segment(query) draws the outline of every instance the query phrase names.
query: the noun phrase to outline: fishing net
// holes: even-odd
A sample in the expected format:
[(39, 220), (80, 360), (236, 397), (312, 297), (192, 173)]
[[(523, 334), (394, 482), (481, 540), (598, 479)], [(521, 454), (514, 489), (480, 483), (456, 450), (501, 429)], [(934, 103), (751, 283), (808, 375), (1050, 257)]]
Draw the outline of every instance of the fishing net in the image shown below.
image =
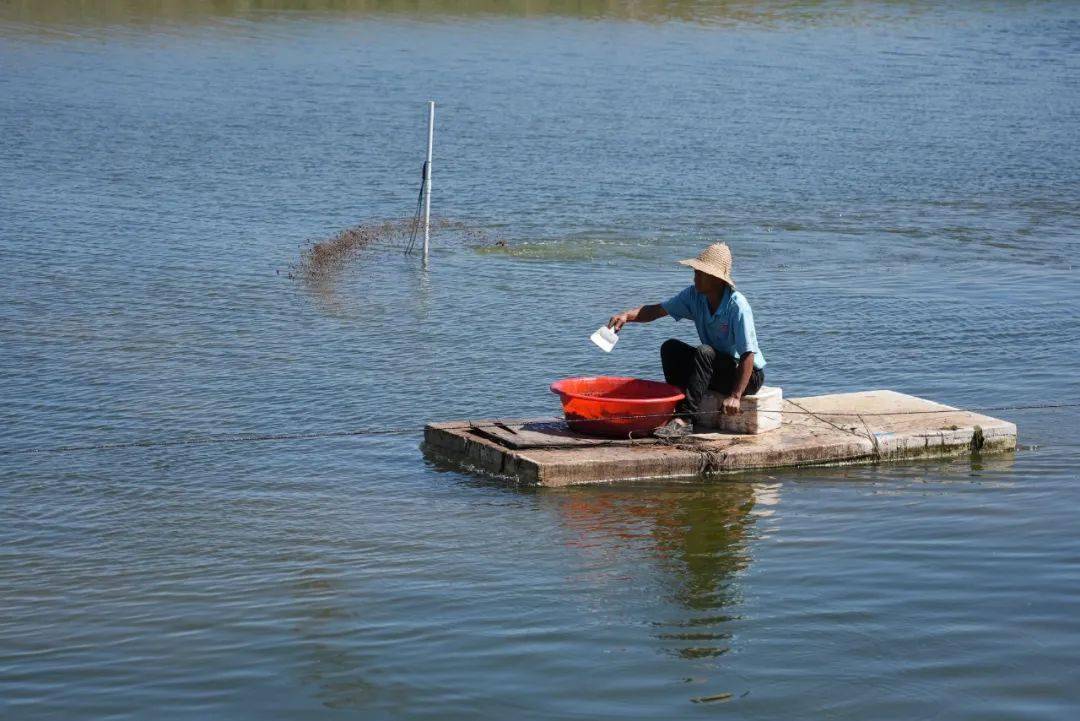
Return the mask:
[[(408, 253), (414, 251), (417, 232), (422, 232), (419, 221), (413, 218), (362, 224), (345, 229), (328, 238), (308, 241), (302, 247), (298, 261), (289, 268), (289, 277), (314, 286), (323, 286), (339, 277), (344, 270), (352, 265), (377, 257), (379, 253)], [(439, 248), (477, 247), (482, 248), (504, 248), (508, 246), (507, 240), (496, 238), (485, 230), (460, 221), (443, 218), (432, 218), (430, 227), (432, 234), (437, 234)]]

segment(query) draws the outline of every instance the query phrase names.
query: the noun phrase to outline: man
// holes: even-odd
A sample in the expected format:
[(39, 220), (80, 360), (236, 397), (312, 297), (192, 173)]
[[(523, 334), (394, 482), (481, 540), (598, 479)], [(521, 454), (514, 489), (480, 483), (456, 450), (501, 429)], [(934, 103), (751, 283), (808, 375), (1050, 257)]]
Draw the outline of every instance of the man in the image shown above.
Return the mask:
[(666, 381), (685, 390), (686, 399), (680, 404), (677, 416), (655, 432), (658, 436), (670, 438), (688, 435), (694, 431), (694, 424), (702, 422), (701, 405), (706, 391), (711, 389), (725, 394), (721, 411), (732, 416), (740, 411), (742, 396), (755, 394), (763, 384), (765, 359), (758, 346), (751, 307), (745, 297), (735, 289), (731, 276), (732, 258), (726, 243), (714, 243), (707, 248), (696, 258), (678, 262), (694, 269), (694, 283), (670, 299), (660, 304), (646, 305), (613, 316), (607, 325), (617, 332), (628, 322), (646, 323), (669, 315), (677, 320), (687, 318), (693, 319), (701, 344), (695, 348), (676, 339), (670, 339), (661, 346), (661, 358)]

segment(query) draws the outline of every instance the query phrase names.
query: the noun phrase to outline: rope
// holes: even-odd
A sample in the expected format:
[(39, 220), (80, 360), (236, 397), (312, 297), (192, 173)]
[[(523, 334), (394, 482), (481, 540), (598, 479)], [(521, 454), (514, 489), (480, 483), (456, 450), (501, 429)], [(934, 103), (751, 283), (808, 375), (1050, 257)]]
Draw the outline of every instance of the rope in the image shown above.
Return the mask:
[(868, 439), (872, 442), (875, 458), (879, 459), (882, 457), (879, 440), (876, 434), (872, 432), (862, 415), (858, 415), (857, 417), (862, 424), (866, 432)]
[[(114, 442), (74, 445), (0, 449), (0, 456), (59, 453), (138, 448), (149, 448), (236, 443), (319, 439), (370, 436), (412, 435), (424, 430), (423, 426), (400, 426), (381, 428), (361, 428), (300, 433), (246, 434), (213, 435), (171, 439), (144, 439), (125, 442)], [(1011, 410), (1042, 410), (1080, 407), (1080, 402), (1068, 403), (1002, 406), (964, 409), (951, 408), (930, 410), (862, 413), (856, 412), (814, 412), (804, 409), (799, 411), (789, 410), (781, 411), (785, 415), (809, 415), (844, 432), (852, 432), (827, 420), (822, 416), (854, 416), (865, 423), (864, 417), (883, 416), (897, 416), (968, 412), (987, 412)], [(500, 421), (470, 422), (453, 425), (440, 425), (443, 430), (464, 430), (499, 426)], [(607, 417), (602, 420), (635, 420), (653, 418), (666, 418), (671, 414), (643, 414)], [(550, 417), (533, 419), (516, 419), (515, 423), (550, 421)]]
[(425, 160), (422, 166), (422, 178), (412, 225), (410, 237), (409, 241), (404, 251), (404, 255), (410, 255), (414, 249), (420, 223), (421, 208), (427, 181), (427, 161)]
[(417, 429), (413, 427), (380, 429), (369, 428), (350, 430), (284, 434), (236, 434), (159, 440), (145, 439), (127, 442), (122, 442), (15, 449), (0, 449), (0, 455), (10, 455), (40, 453), (57, 453), (96, 450), (110, 450), (130, 448), (143, 448), (230, 443), (318, 439), (342, 437), (410, 434), (415, 433)]
[[(794, 404), (802, 410), (795, 411), (787, 409), (780, 411), (760, 411), (764, 413), (778, 413), (782, 415), (805, 415), (813, 417), (835, 427), (839, 430), (846, 430), (822, 418), (822, 416), (881, 417), (969, 412), (973, 413), (992, 412), (1010, 410), (1043, 410), (1080, 407), (1080, 402), (1057, 404), (1042, 404), (965, 408), (947, 408), (927, 410), (882, 412), (836, 411), (811, 411), (786, 398), (785, 402)], [(596, 420), (610, 421), (633, 420), (670, 417), (670, 413), (616, 416), (605, 416)], [(463, 424), (454, 426), (440, 425), (444, 430), (462, 430), (495, 426), (500, 422), (479, 423), (470, 421)], [(515, 423), (537, 423), (551, 420), (549, 416), (541, 418), (513, 419)], [(723, 414), (722, 410), (703, 412), (700, 415)]]

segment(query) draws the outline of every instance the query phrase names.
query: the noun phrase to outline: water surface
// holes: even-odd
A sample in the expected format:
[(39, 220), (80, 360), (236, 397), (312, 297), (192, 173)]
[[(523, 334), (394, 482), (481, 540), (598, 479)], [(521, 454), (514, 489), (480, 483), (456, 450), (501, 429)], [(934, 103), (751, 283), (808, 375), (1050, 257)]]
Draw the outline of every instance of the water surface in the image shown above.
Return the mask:
[[(550, 380), (584, 372), (659, 377), (658, 346), (668, 336), (692, 339), (693, 326), (668, 320), (629, 329), (612, 355), (597, 353), (586, 336), (616, 310), (668, 297), (690, 281), (676, 261), (721, 238), (734, 248), (736, 278), (753, 305), (769, 378), (790, 396), (886, 387), (972, 408), (1080, 401), (1080, 155), (1080, 11), (1071, 3), (519, 3), (121, 3), (0, 3), (0, 394), (4, 449), (229, 433), (288, 433), (368, 427), (417, 429), (397, 435), (0, 457), (0, 715), (12, 718), (658, 718), (1072, 718), (1080, 705), (1080, 625), (1072, 608), (1080, 588), (1077, 408), (996, 412), (1018, 423), (1025, 450), (1014, 455), (874, 467), (755, 473), (715, 482), (532, 491), (424, 461), (418, 428), (427, 420), (555, 413)], [(436, 234), (430, 270), (392, 250), (373, 250), (318, 288), (287, 277), (304, 243), (356, 223), (407, 216), (415, 206), (428, 98), (438, 100), (434, 211), (510, 244), (494, 249), (456, 233)]]

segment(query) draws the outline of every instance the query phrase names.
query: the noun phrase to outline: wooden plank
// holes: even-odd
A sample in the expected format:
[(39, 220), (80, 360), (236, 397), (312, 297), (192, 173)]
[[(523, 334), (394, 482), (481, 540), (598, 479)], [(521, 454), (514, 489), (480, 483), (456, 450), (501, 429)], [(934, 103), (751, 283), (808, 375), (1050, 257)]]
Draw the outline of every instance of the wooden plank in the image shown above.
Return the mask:
[(569, 429), (564, 420), (555, 418), (539, 421), (517, 422), (510, 421), (506, 422), (497, 421), (473, 424), (472, 431), (511, 449), (544, 448), (584, 448), (614, 445), (651, 444), (656, 443), (656, 439), (626, 440), (610, 439), (581, 435)]

